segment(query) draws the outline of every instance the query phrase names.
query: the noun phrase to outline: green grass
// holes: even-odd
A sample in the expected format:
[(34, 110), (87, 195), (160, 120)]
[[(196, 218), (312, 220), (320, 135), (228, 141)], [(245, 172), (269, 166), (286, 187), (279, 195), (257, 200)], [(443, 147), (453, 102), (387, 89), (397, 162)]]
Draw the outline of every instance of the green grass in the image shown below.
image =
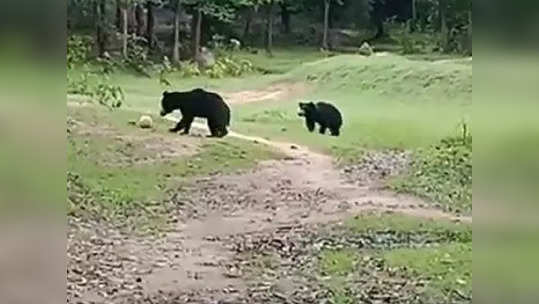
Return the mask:
[(305, 63), (316, 61), (324, 58), (326, 56), (314, 48), (302, 47), (295, 47), (291, 48), (275, 48), (273, 51), (273, 56), (268, 56), (264, 50), (259, 50), (258, 54), (254, 54), (246, 51), (241, 51), (233, 53), (233, 55), (251, 61), (256, 68), (271, 74), (284, 74), (291, 71)]
[[(125, 91), (126, 100), (123, 107), (137, 111), (158, 113), (160, 99), (163, 91), (186, 90), (198, 87), (221, 92), (231, 92), (249, 89), (263, 88), (269, 84), (280, 79), (281, 75), (307, 62), (314, 61), (323, 57), (322, 53), (306, 48), (276, 48), (273, 57), (268, 56), (261, 50), (258, 55), (243, 51), (233, 53), (234, 56), (252, 61), (255, 67), (276, 75), (263, 75), (256, 73), (245, 75), (241, 77), (228, 77), (220, 79), (213, 79), (205, 76), (184, 78), (178, 73), (172, 73), (166, 77), (172, 84), (171, 88), (161, 85), (157, 75), (151, 79), (129, 70), (119, 69), (110, 76), (110, 82), (121, 87)], [(87, 67), (80, 66), (68, 71), (68, 76), (77, 80), (85, 71), (95, 71), (100, 68), (95, 65), (91, 64)]]
[(411, 275), (424, 277), (430, 279), (429, 289), (434, 296), (441, 291), (447, 291), (456, 289), (465, 294), (471, 294), (472, 290), (472, 247), (471, 243), (452, 243), (433, 248), (409, 249), (398, 249), (387, 252), (383, 254), (384, 259), (390, 267), (397, 267), (406, 268)]
[[(319, 271), (323, 279), (324, 286), (332, 293), (334, 303), (355, 303), (355, 290), (362, 287), (356, 282), (376, 282), (387, 277), (404, 278), (410, 282), (420, 279), (427, 281), (426, 290), (420, 291), (422, 299), (427, 299), (438, 302), (448, 298), (453, 299), (460, 297), (455, 293), (471, 297), (472, 287), (472, 224), (456, 223), (444, 220), (421, 219), (409, 216), (396, 214), (363, 214), (346, 221), (343, 233), (350, 233), (357, 237), (368, 239), (382, 239), (397, 241), (399, 235), (409, 235), (400, 239), (408, 241), (395, 249), (391, 246), (384, 249), (376, 247), (370, 248), (368, 244), (363, 248), (323, 249), (318, 258)], [(433, 243), (421, 244), (424, 239), (439, 240)], [(416, 238), (410, 237), (414, 235), (423, 236)]]
[(345, 276), (350, 273), (354, 271), (354, 264), (357, 257), (357, 253), (351, 250), (329, 250), (323, 252), (320, 258), (320, 267), (321, 271), (324, 275), (335, 276)]
[(369, 214), (362, 214), (349, 219), (345, 222), (345, 226), (351, 231), (358, 234), (373, 231), (387, 231), (392, 230), (406, 233), (410, 233), (416, 231), (428, 231), (432, 233), (437, 232), (449, 231), (457, 233), (471, 233), (471, 224), (455, 223), (448, 220), (436, 219), (424, 219), (398, 214), (383, 214), (376, 216)]
[[(172, 75), (168, 78), (173, 84), (172, 91), (200, 87), (221, 92), (230, 92), (263, 88), (277, 82), (281, 84), (303, 82), (309, 88), (305, 94), (294, 99), (284, 96), (283, 100), (232, 106), (232, 129), (249, 134), (302, 143), (324, 152), (345, 151), (354, 154), (365, 148), (414, 148), (428, 146), (449, 135), (455, 134), (458, 123), (471, 112), (472, 66), (454, 63), (437, 64), (425, 61), (409, 60), (404, 57), (392, 55), (368, 58), (354, 55), (343, 55), (325, 58), (319, 52), (306, 49), (276, 50), (273, 59), (263, 53), (253, 54), (241, 52), (236, 56), (249, 59), (262, 68), (275, 68), (279, 74), (267, 75), (249, 75), (239, 78), (210, 79), (205, 77), (183, 78)], [(338, 106), (344, 117), (344, 124), (340, 138), (323, 137), (306, 132), (303, 121), (297, 116), (297, 102), (304, 100), (327, 100)], [(126, 72), (119, 71), (110, 77), (112, 83), (120, 85), (126, 93), (125, 108), (134, 110), (153, 113), (157, 113), (162, 92), (167, 89), (159, 84), (157, 78), (150, 79)], [(69, 71), (75, 77), (81, 70)]]
[(302, 121), (297, 115), (297, 100), (283, 100), (278, 102), (243, 105), (236, 110), (235, 128), (245, 133), (254, 133), (274, 139), (287, 140), (305, 144), (324, 152), (341, 151), (355, 153), (365, 148), (416, 148), (430, 145), (449, 135), (455, 134), (458, 124), (463, 118), (468, 117), (471, 110), (472, 74), (471, 66), (456, 64), (435, 64), (421, 61), (414, 61), (398, 56), (372, 57), (368, 58), (352, 55), (342, 55), (302, 65), (284, 76), (282, 80), (292, 82), (304, 81), (313, 89), (300, 100), (326, 100), (335, 104), (341, 111), (344, 117), (344, 124), (340, 138), (323, 137), (307, 132)]
[[(135, 202), (145, 202), (162, 199), (165, 190), (176, 187), (194, 177), (207, 175), (219, 172), (224, 173), (255, 166), (257, 162), (265, 159), (278, 158), (280, 154), (263, 145), (256, 145), (249, 142), (231, 138), (209, 140), (205, 138), (184, 137), (187, 148), (172, 139), (177, 139), (179, 135), (167, 133), (166, 128), (171, 122), (157, 119), (154, 131), (143, 130), (127, 124), (128, 120), (138, 117), (139, 113), (121, 110), (111, 112), (97, 107), (85, 107), (83, 108), (69, 108), (69, 115), (79, 122), (102, 129), (93, 133), (83, 129), (81, 134), (73, 133), (68, 149), (68, 171), (80, 176), (90, 191), (100, 196), (99, 203), (126, 206)], [(194, 151), (189, 154), (162, 159), (157, 155), (159, 151), (147, 151), (146, 145), (152, 137), (170, 139), (163, 145), (172, 144), (178, 145), (172, 149), (189, 149)]]

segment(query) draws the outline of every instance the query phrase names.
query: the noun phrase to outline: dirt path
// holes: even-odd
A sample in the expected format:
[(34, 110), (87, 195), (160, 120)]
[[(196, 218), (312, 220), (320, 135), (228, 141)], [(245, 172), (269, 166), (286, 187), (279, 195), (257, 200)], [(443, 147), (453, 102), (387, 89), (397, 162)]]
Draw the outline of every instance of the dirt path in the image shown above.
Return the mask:
[(279, 101), (291, 99), (296, 97), (303, 96), (309, 89), (307, 85), (301, 82), (293, 83), (284, 83), (276, 83), (262, 90), (248, 90), (222, 94), (225, 100), (229, 101), (234, 104), (243, 104), (257, 102)]
[[(69, 260), (75, 264), (68, 273), (68, 303), (238, 303), (233, 300), (246, 295), (248, 285), (242, 279), (242, 274), (227, 241), (227, 237), (265, 231), (275, 231), (314, 224), (344, 220), (360, 213), (372, 210), (398, 212), (425, 218), (457, 220), (471, 222), (471, 217), (456, 217), (434, 208), (420, 199), (410, 196), (397, 194), (381, 189), (381, 180), (373, 180), (361, 186), (353, 185), (334, 165), (332, 158), (295, 144), (271, 141), (258, 137), (245, 135), (230, 131), (229, 136), (270, 146), (284, 153), (285, 159), (261, 162), (257, 168), (243, 174), (213, 176), (199, 179), (188, 189), (170, 190), (169, 201), (178, 207), (176, 213), (170, 215), (176, 223), (164, 237), (126, 237), (109, 228), (90, 226), (67, 237), (76, 249), (70, 254), (68, 249)], [(193, 127), (206, 130), (206, 125), (194, 122)]]
[[(248, 234), (343, 220), (363, 212), (374, 211), (398, 212), (420, 217), (439, 219), (447, 219), (471, 222), (469, 217), (456, 217), (433, 208), (420, 199), (406, 195), (401, 195), (380, 189), (378, 180), (362, 187), (348, 183), (340, 171), (335, 168), (331, 157), (314, 152), (294, 144), (269, 141), (262, 138), (230, 132), (229, 136), (271, 146), (283, 152), (286, 156), (284, 160), (263, 161), (257, 168), (244, 174), (219, 176), (200, 179), (189, 193), (189, 197), (175, 198), (180, 204), (189, 206), (185, 221), (181, 221), (168, 235), (166, 241), (168, 249), (181, 248), (181, 254), (169, 255), (167, 262), (171, 267), (160, 268), (141, 279), (145, 295), (168, 293), (174, 295), (188, 291), (202, 298), (218, 300), (231, 299), (245, 293), (246, 287), (233, 263), (233, 257), (225, 240), (227, 236)], [(206, 125), (195, 123), (194, 128), (206, 129)], [(143, 248), (133, 255), (144, 254)]]

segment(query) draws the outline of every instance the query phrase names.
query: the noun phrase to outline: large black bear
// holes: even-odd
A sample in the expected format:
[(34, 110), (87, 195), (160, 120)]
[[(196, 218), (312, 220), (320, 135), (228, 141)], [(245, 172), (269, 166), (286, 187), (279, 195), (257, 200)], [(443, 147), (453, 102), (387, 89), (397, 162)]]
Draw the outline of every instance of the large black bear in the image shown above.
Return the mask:
[(184, 92), (164, 92), (161, 102), (162, 109), (160, 115), (164, 116), (176, 110), (181, 110), (182, 117), (175, 127), (168, 130), (172, 132), (184, 131), (180, 134), (188, 134), (192, 123), (195, 117), (206, 118), (211, 135), (211, 137), (223, 137), (228, 134), (227, 128), (230, 124), (230, 109), (220, 95), (200, 89), (193, 89), (195, 90)]
[(298, 115), (304, 117), (305, 117), (306, 125), (309, 131), (313, 132), (315, 128), (315, 123), (318, 123), (320, 126), (319, 132), (324, 135), (327, 129), (329, 129), (332, 136), (340, 136), (340, 129), (343, 123), (342, 116), (338, 109), (334, 106), (328, 103), (322, 102), (315, 103), (311, 102), (305, 103), (300, 102), (299, 105), (300, 111)]

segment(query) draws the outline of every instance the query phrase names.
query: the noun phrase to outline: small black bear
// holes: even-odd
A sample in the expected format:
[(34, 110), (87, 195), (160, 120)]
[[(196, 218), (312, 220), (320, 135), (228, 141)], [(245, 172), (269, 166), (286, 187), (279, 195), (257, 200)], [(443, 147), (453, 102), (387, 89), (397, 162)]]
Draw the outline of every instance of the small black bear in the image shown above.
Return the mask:
[(313, 103), (313, 102), (304, 103), (300, 102), (299, 105), (300, 111), (298, 115), (306, 118), (305, 119), (307, 128), (310, 132), (313, 132), (315, 128), (315, 123), (317, 123), (321, 126), (319, 130), (320, 134), (325, 134), (327, 128), (329, 129), (332, 136), (340, 136), (340, 129), (343, 123), (343, 120), (341, 114), (338, 109), (334, 106), (328, 103), (324, 102)]
[(221, 96), (215, 93), (209, 92), (199, 88), (191, 91), (181, 92), (164, 92), (161, 102), (161, 116), (164, 116), (176, 110), (180, 110), (182, 117), (175, 127), (168, 130), (172, 132), (184, 131), (180, 134), (188, 134), (192, 123), (195, 117), (206, 118), (211, 135), (211, 137), (225, 137), (228, 133), (227, 128), (230, 124), (230, 109)]

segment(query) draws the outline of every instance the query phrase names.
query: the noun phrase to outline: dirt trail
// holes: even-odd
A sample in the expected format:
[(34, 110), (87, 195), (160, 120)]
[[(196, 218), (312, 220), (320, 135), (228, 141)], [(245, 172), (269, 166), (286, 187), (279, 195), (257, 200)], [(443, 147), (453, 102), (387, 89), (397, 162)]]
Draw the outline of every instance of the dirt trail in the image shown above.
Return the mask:
[(243, 104), (255, 102), (268, 101), (275, 101), (291, 99), (297, 97), (304, 95), (309, 89), (305, 83), (299, 82), (297, 83), (276, 83), (262, 90), (248, 90), (222, 94), (225, 100), (229, 101), (234, 104)]
[[(457, 217), (433, 208), (419, 198), (397, 194), (382, 189), (380, 180), (360, 186), (350, 183), (335, 166), (332, 158), (295, 144), (271, 141), (258, 137), (245, 135), (230, 131), (229, 136), (270, 146), (284, 153), (285, 159), (264, 161), (255, 169), (245, 173), (201, 178), (186, 192), (177, 190), (169, 199), (178, 206), (177, 223), (164, 237), (156, 238), (114, 237), (104, 245), (100, 242), (93, 244), (92, 239), (78, 243), (80, 252), (97, 252), (95, 256), (105, 256), (113, 262), (91, 264), (91, 269), (102, 276), (91, 285), (86, 282), (73, 282), (68, 271), (68, 289), (76, 290), (81, 303), (237, 303), (228, 302), (246, 293), (247, 284), (241, 278), (242, 274), (234, 262), (234, 256), (225, 238), (234, 235), (242, 235), (264, 231), (273, 231), (306, 225), (344, 220), (360, 213), (372, 210), (398, 212), (425, 218), (457, 220), (471, 222), (471, 217)], [(107, 235), (111, 232), (92, 231), (95, 227), (85, 231), (86, 235)], [(194, 122), (193, 127), (197, 129), (208, 130), (205, 124)], [(68, 295), (68, 303), (78, 303), (77, 299), (70, 300)], [(88, 262), (81, 259), (77, 267)], [(173, 117), (167, 117), (174, 122), (178, 120)]]
[[(330, 156), (315, 152), (305, 147), (290, 143), (271, 141), (260, 137), (244, 135), (236, 132), (230, 131), (228, 136), (270, 146), (280, 151), (287, 156), (285, 161), (268, 161), (261, 164), (257, 171), (257, 176), (244, 175), (237, 177), (238, 184), (256, 177), (259, 182), (261, 177), (270, 175), (274, 178), (282, 178), (294, 181), (294, 187), (301, 187), (318, 191), (335, 192), (340, 200), (353, 202), (353, 206), (349, 207), (345, 213), (352, 214), (369, 209), (374, 209), (384, 211), (394, 211), (422, 217), (431, 218), (449, 219), (457, 221), (471, 222), (473, 218), (466, 216), (455, 216), (434, 208), (429, 208), (428, 203), (417, 197), (377, 189), (376, 185), (360, 188), (351, 184), (344, 179), (340, 171), (336, 169), (333, 160)], [(343, 213), (341, 212), (333, 212), (335, 206), (328, 203), (322, 213)], [(193, 128), (206, 129), (207, 125), (200, 123), (194, 123)], [(169, 117), (172, 122), (178, 119)]]
[[(246, 284), (240, 280), (241, 273), (237, 273), (232, 263), (233, 257), (224, 239), (228, 236), (275, 230), (320, 223), (327, 223), (347, 219), (362, 212), (373, 211), (399, 212), (415, 216), (436, 219), (447, 219), (468, 222), (473, 220), (469, 217), (457, 217), (433, 208), (419, 198), (397, 194), (385, 190), (381, 190), (377, 181), (362, 187), (350, 184), (335, 167), (331, 157), (294, 144), (270, 141), (259, 137), (230, 132), (229, 136), (271, 146), (283, 152), (286, 156), (284, 160), (263, 161), (255, 170), (239, 175), (227, 175), (201, 179), (196, 182), (195, 190), (189, 194), (190, 198), (178, 198), (182, 202), (188, 201), (195, 205), (197, 217), (180, 223), (169, 233), (166, 242), (172, 247), (181, 245), (182, 253), (168, 260), (168, 264), (176, 266), (156, 270), (142, 279), (145, 292), (149, 294), (168, 292), (172, 294), (187, 290), (221, 300), (231, 298), (245, 292)], [(207, 129), (204, 124), (194, 122), (193, 128)]]

